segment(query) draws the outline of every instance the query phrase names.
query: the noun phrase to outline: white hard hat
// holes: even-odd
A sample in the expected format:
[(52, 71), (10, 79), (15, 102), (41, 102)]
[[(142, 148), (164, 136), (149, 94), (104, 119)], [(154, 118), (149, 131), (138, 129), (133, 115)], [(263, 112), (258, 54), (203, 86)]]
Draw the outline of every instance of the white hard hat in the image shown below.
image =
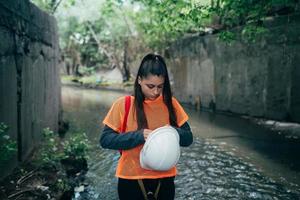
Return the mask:
[(146, 141), (140, 153), (140, 163), (142, 168), (147, 169), (161, 171), (165, 171), (170, 169), (177, 164), (180, 156), (179, 135), (175, 128), (169, 126), (165, 126), (156, 129), (151, 132)]

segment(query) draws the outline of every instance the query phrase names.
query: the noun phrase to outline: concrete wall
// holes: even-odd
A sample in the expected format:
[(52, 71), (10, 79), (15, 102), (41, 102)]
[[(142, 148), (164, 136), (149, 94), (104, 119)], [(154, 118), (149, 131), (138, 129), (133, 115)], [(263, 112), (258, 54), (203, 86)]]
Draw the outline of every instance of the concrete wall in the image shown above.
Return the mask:
[(266, 26), (270, 28), (270, 34), (256, 44), (249, 44), (237, 41), (229, 45), (218, 40), (216, 35), (199, 36), (187, 37), (176, 42), (167, 50), (168, 60), (168, 64), (171, 68), (171, 72), (174, 78), (174, 93), (181, 101), (189, 103), (196, 104), (200, 96), (201, 106), (208, 108), (211, 102), (214, 102), (217, 110), (252, 116), (269, 118), (279, 120), (284, 120), (300, 122), (300, 30), (300, 14), (294, 14), (290, 16), (279, 17), (272, 20), (266, 21)]
[(6, 174), (16, 166), (17, 162), (25, 160), (31, 153), (41, 137), (43, 128), (48, 127), (56, 132), (58, 128), (60, 102), (60, 83), (57, 64), (58, 64), (58, 42), (57, 27), (55, 19), (37, 8), (27, 0), (0, 0), (0, 101), (0, 122), (3, 122), (9, 126), (9, 135), (18, 141), (18, 155), (9, 161), (5, 167), (1, 169), (0, 178)]

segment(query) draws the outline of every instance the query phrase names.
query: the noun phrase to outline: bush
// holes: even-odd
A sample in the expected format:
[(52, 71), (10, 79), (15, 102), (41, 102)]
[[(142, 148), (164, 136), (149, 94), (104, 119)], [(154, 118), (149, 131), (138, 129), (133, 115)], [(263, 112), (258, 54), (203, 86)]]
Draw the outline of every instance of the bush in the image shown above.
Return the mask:
[(87, 153), (90, 148), (90, 143), (85, 133), (75, 133), (75, 134), (71, 136), (69, 140), (67, 140), (64, 144), (64, 154), (65, 158), (84, 159), (88, 158), (87, 157)]
[(2, 122), (0, 124), (0, 161), (1, 166), (4, 162), (5, 162), (9, 160), (15, 153), (16, 155), (17, 149), (17, 144), (15, 140), (11, 139), (7, 132), (9, 128), (7, 125)]
[(59, 143), (59, 139), (55, 133), (48, 128), (44, 128), (46, 129), (43, 129), (43, 143), (39, 153), (38, 160), (40, 160), (43, 164), (47, 165), (48, 164), (56, 165), (63, 157), (64, 156), (62, 152), (60, 150)]
[(56, 165), (63, 159), (69, 158), (76, 159), (86, 159), (87, 157), (87, 153), (90, 148), (90, 142), (89, 142), (85, 133), (69, 133), (72, 134), (70, 138), (63, 142), (60, 142), (61, 139), (57, 136), (59, 135), (55, 133), (48, 128), (43, 129), (43, 137), (44, 135), (43, 141), (44, 141), (41, 148), (37, 159), (41, 161), (44, 165), (53, 164), (51, 165)]

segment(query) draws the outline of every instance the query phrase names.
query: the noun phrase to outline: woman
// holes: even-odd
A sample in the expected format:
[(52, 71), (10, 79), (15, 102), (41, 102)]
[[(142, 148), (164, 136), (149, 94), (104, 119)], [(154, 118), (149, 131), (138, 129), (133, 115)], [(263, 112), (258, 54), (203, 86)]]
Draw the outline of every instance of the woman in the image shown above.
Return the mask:
[(148, 54), (143, 59), (140, 65), (134, 86), (134, 96), (131, 97), (131, 102), (127, 118), (126, 129), (121, 131), (125, 114), (125, 97), (119, 98), (113, 105), (103, 121), (105, 125), (100, 139), (100, 143), (103, 148), (123, 150), (117, 167), (116, 174), (118, 178), (118, 194), (120, 200), (137, 200), (148, 199), (173, 200), (175, 195), (174, 178), (177, 172), (175, 166), (169, 170), (163, 171), (146, 170), (141, 167), (139, 161), (139, 155), (144, 143), (153, 130), (167, 124), (172, 126), (177, 130), (180, 140), (180, 146), (189, 146), (193, 140), (192, 132), (188, 123), (188, 116), (176, 99), (172, 96), (167, 68), (164, 60), (160, 55), (152, 54)]

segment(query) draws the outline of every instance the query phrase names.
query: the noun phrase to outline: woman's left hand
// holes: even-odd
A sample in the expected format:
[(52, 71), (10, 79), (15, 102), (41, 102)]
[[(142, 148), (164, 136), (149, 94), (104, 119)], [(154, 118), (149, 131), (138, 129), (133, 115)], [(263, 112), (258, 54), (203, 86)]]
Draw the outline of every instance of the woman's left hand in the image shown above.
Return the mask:
[(144, 139), (146, 140), (151, 133), (153, 131), (149, 129), (144, 129), (143, 132)]

